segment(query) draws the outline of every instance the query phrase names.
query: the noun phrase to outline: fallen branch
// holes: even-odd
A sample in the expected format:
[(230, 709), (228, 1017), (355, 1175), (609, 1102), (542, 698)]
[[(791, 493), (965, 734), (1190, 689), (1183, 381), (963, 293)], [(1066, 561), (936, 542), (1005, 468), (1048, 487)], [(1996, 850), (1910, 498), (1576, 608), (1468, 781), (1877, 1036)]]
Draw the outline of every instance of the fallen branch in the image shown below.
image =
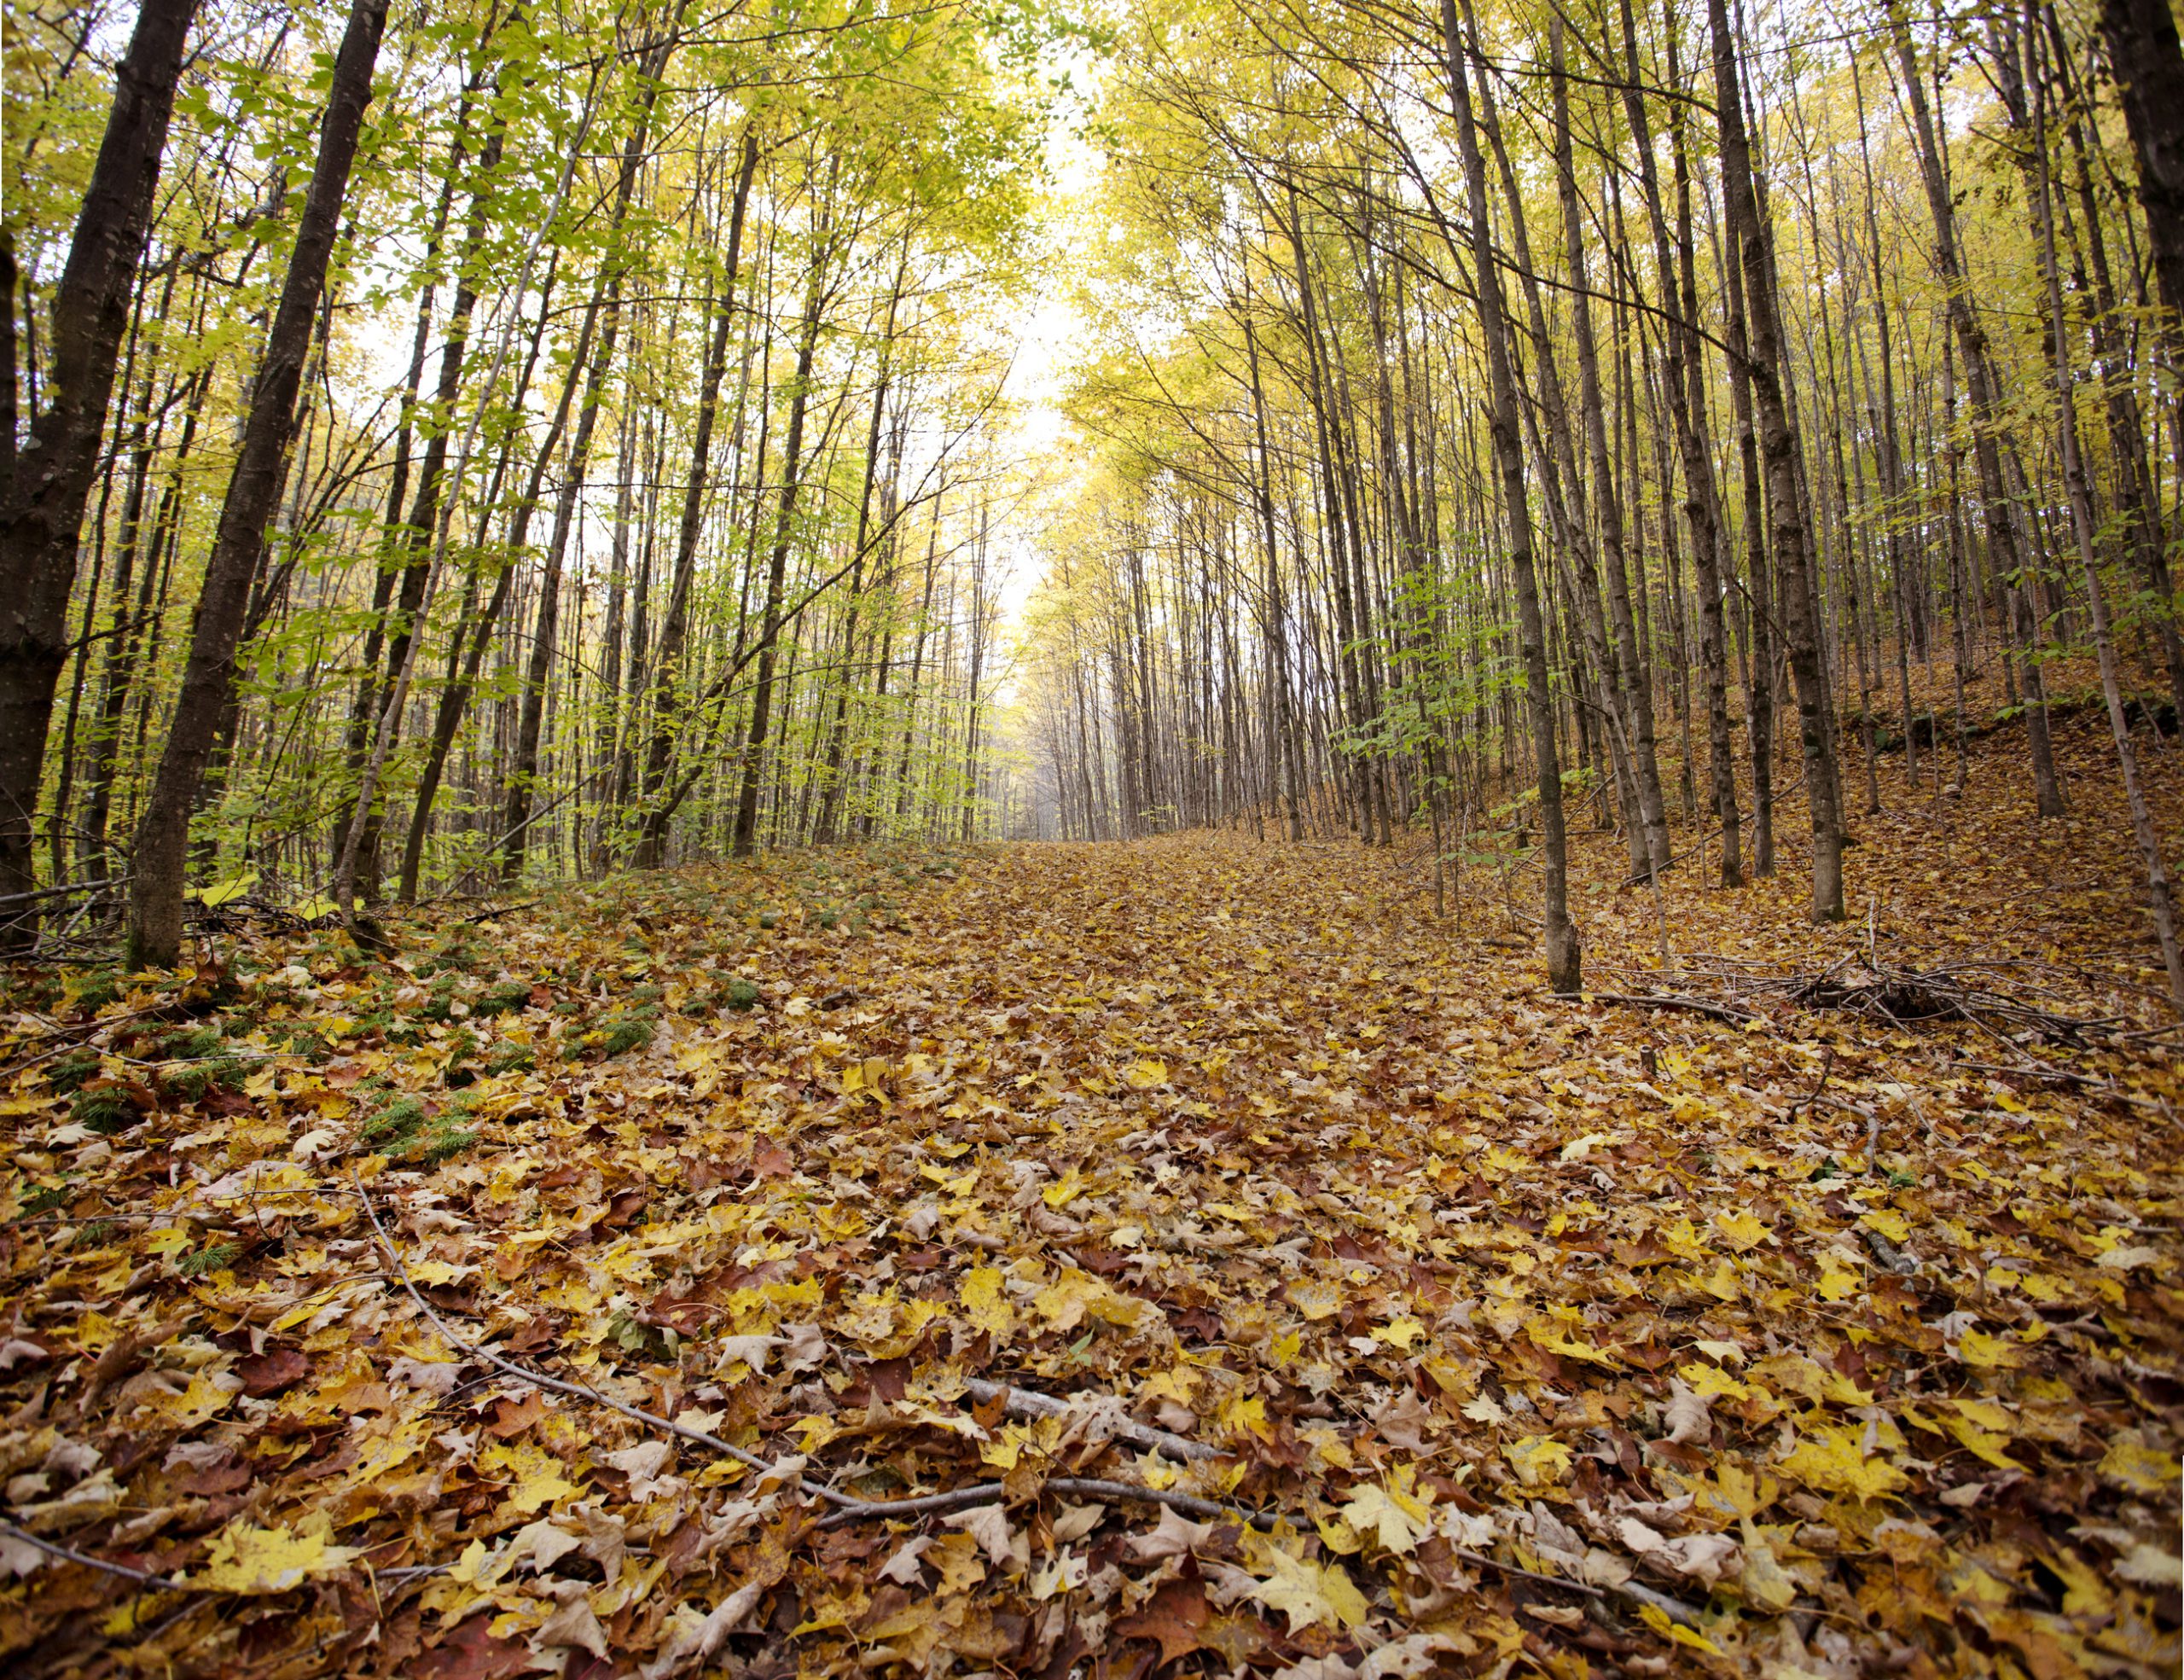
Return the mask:
[[(1263, 1528), (1272, 1528), (1279, 1518), (1218, 1501), (1106, 1479), (1058, 1476), (1041, 1483), (1042, 1491), (1080, 1497), (1163, 1505), (1201, 1520), (1226, 1520)], [(820, 1526), (829, 1527), (864, 1516), (916, 1517), (1006, 1500), (1007, 1486), (997, 1480), (897, 1501), (852, 1502), (853, 1509), (845, 1509), (822, 1520)]]
[[(1121, 1416), (1096, 1419), (1098, 1426), (1107, 1427), (1112, 1437), (1181, 1462), (1211, 1461), (1225, 1456), (1217, 1448)], [(1051, 1396), (973, 1377), (965, 1381), (966, 1392), (979, 1404), (990, 1405), (999, 1400), (1009, 1416), (1023, 1419), (1067, 1416), (1079, 1409), (1070, 1402)]]
[(45, 1539), (4, 1519), (0, 1519), (0, 1532), (60, 1559), (131, 1581), (142, 1586), (180, 1592), (202, 1590), (187, 1581), (109, 1561)]
[(2048, 1066), (2021, 1067), (1958, 1060), (1953, 1060), (1950, 1067), (2000, 1075), (2068, 1084), (2098, 1092), (2126, 1105), (2162, 1112), (2164, 1106), (2158, 1101), (2124, 1090), (2111, 1079)]
[(2052, 1067), (2016, 1066), (1954, 1059), (1949, 1065), (1953, 1067), (2013, 1077), (2054, 1081), (2094, 1087), (2106, 1087), (2110, 1082), (2098, 1077)]
[(1857, 1015), (1904, 1032), (1922, 1025), (1962, 1021), (2001, 1038), (2029, 1033), (2053, 1042), (2082, 1043), (2094, 1032), (2113, 1038), (2124, 1016), (2071, 1016), (1982, 983), (2005, 968), (2024, 965), (1977, 961), (1946, 963), (1927, 970), (1881, 963), (1870, 945), (1865, 953), (1841, 957), (1815, 972), (1765, 970), (1716, 956), (1714, 967), (1687, 970), (1716, 981), (1717, 995), (1587, 993), (1594, 1001), (1623, 1003), (1642, 1007), (1684, 1009), (1741, 1024), (1762, 1018), (1761, 1001), (1778, 1000), (1797, 1008)]
[(1638, 1007), (1685, 1010), (1740, 1026), (1759, 1018), (1756, 1013), (1740, 1009), (1732, 1005), (1682, 995), (1669, 994), (1629, 994), (1594, 991), (1584, 993), (1579, 1001), (1620, 1003)]
[(59, 885), (32, 891), (0, 896), (0, 905), (15, 904), (128, 884), (131, 877), (124, 876)]
[(1861, 1227), (1859, 1232), (1876, 1259), (1889, 1270), (1902, 1275), (1914, 1274), (1918, 1269), (1918, 1264), (1887, 1238), (1869, 1228)]
[[(180, 1593), (208, 1594), (215, 1590), (183, 1578), (163, 1575), (108, 1561), (46, 1539), (1, 1517), (0, 1532), (59, 1559), (133, 1582), (142, 1587)], [(424, 1565), (372, 1572), (375, 1579), (398, 1581), (444, 1573), (446, 1565)]]
[[(468, 1357), (540, 1387), (603, 1407), (646, 1426), (717, 1451), (770, 1479), (787, 1482), (793, 1474), (788, 1468), (706, 1432), (671, 1420), (578, 1385), (553, 1378), (460, 1337), (416, 1287), (379, 1218), (373, 1198), (352, 1168), (352, 1181), (381, 1248), (406, 1292), (450, 1346)], [(869, 1501), (845, 1493), (812, 1479), (797, 1475), (793, 1481), (800, 1491), (835, 1507), (840, 1519), (887, 1520), (987, 1502), (1003, 1496), (1003, 1485), (995, 1482), (897, 1501)], [(1058, 1479), (1045, 1485), (1056, 1490), (1165, 1506), (1202, 1518), (1213, 1514), (1269, 1526), (1274, 1519), (1198, 1497), (1126, 1483), (1087, 1479)]]
[(1800, 1109), (1812, 1107), (1821, 1100), (1833, 1068), (1836, 1055), (1835, 1049), (1832, 1045), (1826, 1048), (1822, 1066), (1814, 1088), (1809, 1095), (1791, 1106), (1787, 1117), (1793, 1119)]
[[(355, 1177), (357, 1189), (375, 1235), (405, 1289), (450, 1346), (528, 1381), (580, 1399), (589, 1399), (650, 1427), (713, 1448), (777, 1479), (787, 1479), (786, 1468), (710, 1434), (520, 1366), (459, 1338), (417, 1289), (379, 1219), (376, 1208), (360, 1177)], [(828, 1528), (856, 1520), (895, 1520), (918, 1517), (1006, 1500), (1006, 1485), (993, 1481), (900, 1500), (868, 1502), (807, 1478), (797, 1478), (799, 1489), (838, 1508), (819, 1525)], [(1273, 1528), (1278, 1517), (1196, 1496), (1101, 1478), (1065, 1477), (1045, 1480), (1041, 1490), (1067, 1497), (1162, 1505), (1202, 1521), (1224, 1518), (1261, 1528)], [(966, 1389), (990, 1404), (995, 1398), (1022, 1405), (1031, 1416), (1050, 1416), (1070, 1409), (1064, 1401), (973, 1379)], [(1696, 1625), (1696, 1611), (1668, 1596), (1627, 1582), (1614, 1590), (1638, 1603), (1651, 1604), (1684, 1625)], [(1603, 1589), (1523, 1569), (1478, 1554), (1457, 1554), (1472, 1563), (1600, 1596)], [(1170, 1437), (1176, 1445), (1218, 1456), (1200, 1445)]]
[(1673, 1596), (1629, 1581), (1607, 1588), (1507, 1563), (1488, 1555), (1458, 1548), (1452, 1549), (1454, 1556), (1473, 1566), (1490, 1568), (1501, 1573), (1574, 1591), (1598, 1600), (1613, 1594), (1658, 1609), (1682, 1626), (1698, 1627), (1698, 1609)]
[(521, 904), (496, 907), (462, 917), (464, 925), (476, 924), (508, 916), (537, 907), (543, 900), (533, 900)]

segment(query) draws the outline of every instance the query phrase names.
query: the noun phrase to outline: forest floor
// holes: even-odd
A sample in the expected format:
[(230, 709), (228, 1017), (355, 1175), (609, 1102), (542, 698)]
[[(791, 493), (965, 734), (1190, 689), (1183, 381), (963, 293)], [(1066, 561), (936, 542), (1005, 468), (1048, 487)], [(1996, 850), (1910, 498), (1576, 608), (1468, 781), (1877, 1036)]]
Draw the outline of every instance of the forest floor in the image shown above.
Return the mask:
[[(1856, 916), (1812, 930), (1788, 799), (1779, 878), (1727, 893), (1680, 868), (1653, 893), (1618, 889), (1620, 844), (1584, 835), (1575, 873), (1591, 985), (1725, 1003), (1722, 1014), (1548, 996), (1534, 950), (1482, 891), (1455, 923), (1412, 857), (1220, 833), (1119, 846), (863, 850), (619, 881), (497, 916), (443, 910), (403, 925), (397, 962), (361, 963), (336, 935), (241, 920), (166, 985), (19, 974), (8, 1019), (0, 1308), (1, 1654), (14, 1672), (425, 1676), (909, 1673), (1260, 1673), (1327, 1680), (1449, 1672), (2176, 1673), (2184, 1352), (2179, 1071), (2100, 717), (2058, 724), (2073, 814), (2035, 825), (2013, 730), (1981, 741), (1960, 801), (1888, 782), (1849, 860)], [(1868, 967), (1946, 974), (1930, 997), (1987, 996), (1971, 1019), (1903, 1019), (1917, 993), (1875, 987)], [(873, 1501), (999, 1483), (973, 1503), (910, 1518), (833, 1508), (798, 1480)], [(2147, 753), (2166, 834), (2184, 829), (2184, 754)], [(1788, 979), (1827, 970), (1843, 1009), (1793, 1002)], [(157, 1581), (58, 1560), (25, 1533)]]

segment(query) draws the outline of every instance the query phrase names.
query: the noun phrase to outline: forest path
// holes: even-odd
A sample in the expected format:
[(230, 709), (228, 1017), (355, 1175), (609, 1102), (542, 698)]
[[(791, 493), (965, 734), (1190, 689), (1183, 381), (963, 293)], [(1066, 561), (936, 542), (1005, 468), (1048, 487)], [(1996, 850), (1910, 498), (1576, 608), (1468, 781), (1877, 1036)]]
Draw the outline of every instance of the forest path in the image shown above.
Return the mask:
[[(2177, 1062), (2151, 1043), (2068, 1053), (2066, 1080), (2034, 1073), (2053, 1047), (1766, 1003), (1751, 1024), (1545, 996), (1534, 951), (1498, 944), (1500, 912), (1438, 920), (1417, 857), (1204, 832), (1118, 845), (849, 851), (620, 879), (486, 924), (421, 918), (400, 967), (353, 968), (329, 935), (235, 939), (235, 997), (208, 1017), (221, 1049), (188, 1049), (112, 1002), (107, 1079), (69, 1094), (53, 1060), (14, 1063), (15, 1160), (40, 1188), (5, 1251), (9, 1361), (0, 1383), (52, 1485), (84, 1513), (66, 1528), (77, 1545), (216, 1585), (153, 1637), (179, 1673), (233, 1671), (266, 1558), (341, 1585), (256, 1641), (309, 1640), (290, 1672), (497, 1672), (586, 1640), (679, 1672), (710, 1610), (754, 1674), (970, 1660), (1023, 1671), (1159, 1650), (1230, 1672), (1398, 1645), (1377, 1675), (1414, 1672), (1437, 1654), (1691, 1657), (1700, 1636), (1736, 1666), (1851, 1674), (1858, 1660), (1968, 1636), (2042, 1655), (2091, 1641), (2150, 1671), (2175, 1662), (2173, 1545), (2184, 1384)], [(2065, 738), (2078, 815), (2043, 832), (1970, 800), (1908, 803), (1855, 854), (1884, 960), (2007, 956), (2087, 1014), (2144, 978), (2092, 736)], [(1729, 962), (1815, 968), (1863, 948), (1868, 926), (1807, 929), (1794, 876), (1725, 894), (1680, 869), (1663, 892), (1580, 892), (1594, 978), (1621, 990), (1716, 988)], [(1006, 1503), (907, 1532), (870, 1521), (823, 1531), (740, 1470), (578, 1398), (530, 1392), (476, 1354), (482, 1340), (538, 1370), (713, 1429), (875, 1498), (1005, 1479)], [(1176, 1470), (1058, 1420), (971, 1419), (966, 1377), (1130, 1410), (1230, 1456)], [(1192, 1530), (1140, 1504), (1040, 1497), (1049, 1474), (1169, 1483), (1287, 1516), (1292, 1538)], [(0, 1603), (0, 1650), (68, 1648), (123, 1585), (73, 1566)], [(456, 1344), (380, 1273), (351, 1169)], [(1706, 1614), (1680, 1647), (1620, 1587), (1626, 1578)], [(456, 1566), (371, 1592), (347, 1547), (379, 1564)], [(1615, 879), (1613, 840), (1582, 837), (1579, 881)], [(1644, 970), (1666, 923), (1682, 974)]]

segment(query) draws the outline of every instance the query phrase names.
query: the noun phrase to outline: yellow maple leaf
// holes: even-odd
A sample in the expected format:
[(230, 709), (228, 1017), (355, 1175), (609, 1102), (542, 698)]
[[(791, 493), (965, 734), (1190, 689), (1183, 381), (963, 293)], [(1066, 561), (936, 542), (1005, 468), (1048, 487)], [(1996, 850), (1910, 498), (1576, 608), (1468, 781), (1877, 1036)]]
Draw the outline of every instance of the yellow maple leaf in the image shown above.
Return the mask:
[(2001, 1468), (2021, 1472), (2024, 1467), (2008, 1457), (2004, 1449), (2009, 1445), (2009, 1436), (2001, 1431), (1983, 1426), (1975, 1417), (1960, 1411), (1958, 1416), (1943, 1418), (1948, 1429), (1966, 1448), (1984, 1461)]
[(322, 1512), (305, 1516), (299, 1529), (260, 1528), (239, 1520), (229, 1524), (212, 1543), (204, 1568), (187, 1578), (192, 1584), (211, 1591), (248, 1595), (274, 1594), (289, 1590), (305, 1581), (339, 1572), (362, 1555), (361, 1549), (330, 1544), (331, 1520)]
[(1779, 1479), (1763, 1472), (1755, 1475), (1734, 1458), (1724, 1458), (1716, 1465), (1711, 1484), (1694, 1484), (1694, 1490), (1729, 1514), (1748, 1519), (1774, 1503), (1780, 1491)]
[(1426, 1333), (1425, 1328), (1416, 1318), (1405, 1315), (1372, 1332), (1374, 1338), (1403, 1352), (1408, 1352), (1413, 1345)]
[(1055, 1183), (1047, 1186), (1041, 1193), (1043, 1200), (1050, 1209), (1059, 1210), (1077, 1196), (1083, 1186), (1083, 1179), (1077, 1168), (1072, 1165)]
[(1332, 1317), (1341, 1310), (1342, 1294), (1333, 1285), (1317, 1280), (1300, 1280), (1289, 1283), (1285, 1293), (1288, 1299), (1310, 1320), (1316, 1321)]
[(976, 1267), (964, 1275), (960, 1290), (960, 1299), (968, 1321), (998, 1341), (1005, 1338), (1014, 1325), (1015, 1315), (1003, 1292), (1003, 1274), (997, 1267)]
[(1261, 1396), (1239, 1393), (1232, 1397), (1223, 1407), (1220, 1416), (1221, 1424), (1233, 1435), (1253, 1435), (1263, 1440), (1272, 1440), (1273, 1432), (1268, 1418), (1264, 1399)]
[(1104, 1322), (1126, 1327), (1136, 1322), (1142, 1312), (1155, 1311), (1137, 1297), (1118, 1293), (1100, 1280), (1082, 1270), (1066, 1270), (1054, 1283), (1034, 1297), (1033, 1305), (1056, 1331), (1072, 1330), (1088, 1316)]
[(1652, 1603), (1641, 1603), (1638, 1607), (1640, 1619), (1657, 1633), (1673, 1642), (1717, 1657), (1726, 1655), (1719, 1647), (1704, 1636), (1671, 1620), (1664, 1611)]
[(1739, 1584), (1746, 1600), (1765, 1612), (1776, 1613), (1787, 1609), (1798, 1596), (1798, 1586), (1782, 1567), (1771, 1546), (1770, 1535), (1788, 1533), (1786, 1530), (1762, 1528), (1747, 1515), (1741, 1523), (1744, 1566)]
[(1956, 1398), (1940, 1402), (1982, 1427), (2004, 1433), (2011, 1433), (2014, 1420), (2007, 1408), (1994, 1401), (1966, 1398)]
[(1733, 1247), (1741, 1252), (1756, 1246), (1768, 1235), (1769, 1227), (1747, 1211), (1740, 1209), (1731, 1213), (1716, 1216), (1716, 1226)]
[(1575, 1358), (1612, 1368), (1617, 1363), (1612, 1355), (1597, 1346), (1577, 1340), (1565, 1332), (1549, 1317), (1542, 1317), (1532, 1319), (1526, 1327), (1527, 1337), (1536, 1345), (1560, 1357)]
[(186, 1390), (181, 1393), (165, 1396), (154, 1404), (154, 1410), (184, 1429), (193, 1428), (227, 1408), (235, 1396), (213, 1384), (202, 1371), (193, 1374)]
[(1996, 1369), (2017, 1366), (2022, 1362), (2021, 1351), (2013, 1344), (1975, 1328), (1966, 1329), (1959, 1342), (1959, 1357), (1964, 1364), (1977, 1369)]
[(1146, 1058), (1136, 1061), (1125, 1072), (1125, 1079), (1133, 1088), (1142, 1090), (1154, 1089), (1169, 1082), (1169, 1070), (1164, 1062), (1156, 1059)]
[(1911, 1228), (1908, 1221), (1901, 1213), (1893, 1210), (1884, 1209), (1866, 1212), (1858, 1221), (1859, 1224), (1873, 1231), (1890, 1242), (1899, 1245), (1908, 1241), (1911, 1235)]
[(2100, 1475), (2142, 1493), (2158, 1494), (2179, 1479), (2180, 1464), (2176, 1456), (2152, 1449), (2126, 1433), (2111, 1442), (2098, 1467)]
[(1409, 1554), (1431, 1530), (1431, 1508), (1414, 1497), (1374, 1484), (1366, 1484), (1355, 1490), (1343, 1509), (1343, 1519), (1357, 1536), (1376, 1538), (1382, 1549), (1395, 1554)]
[(1362, 1550), (1365, 1542), (1356, 1531), (1341, 1516), (1315, 1519), (1315, 1526), (1323, 1543), (1330, 1550), (1345, 1556), (1355, 1555)]
[(1537, 1487), (1559, 1484), (1567, 1475), (1572, 1458), (1569, 1447), (1554, 1438), (1527, 1434), (1504, 1446), (1503, 1452), (1525, 1487)]
[(1693, 1362), (1680, 1368), (1677, 1374), (1693, 1392), (1704, 1400), (1722, 1398), (1740, 1399), (1751, 1398), (1752, 1391), (1750, 1386), (1728, 1375), (1717, 1367)]
[(1858, 1271), (1831, 1251), (1821, 1257), (1821, 1271), (1817, 1293), (1823, 1300), (1835, 1302), (1853, 1297), (1862, 1290), (1862, 1280)]
[(1171, 1399), (1181, 1404), (1188, 1405), (1202, 1381), (1199, 1373), (1187, 1364), (1178, 1364), (1167, 1370), (1153, 1374), (1140, 1385), (1136, 1393), (1141, 1400)]
[(531, 1441), (520, 1441), (508, 1445), (491, 1447), (480, 1455), (480, 1468), (507, 1476), (507, 1503), (513, 1510), (527, 1515), (579, 1491), (578, 1485), (563, 1477), (561, 1462)]
[(1292, 1634), (1315, 1625), (1356, 1628), (1364, 1624), (1368, 1605), (1347, 1573), (1339, 1564), (1321, 1565), (1294, 1558), (1277, 1546), (1266, 1544), (1253, 1566), (1266, 1572), (1252, 1595), (1267, 1607), (1287, 1614)]
[(1805, 1434), (1780, 1467), (1782, 1472), (1811, 1485), (1872, 1500), (1908, 1486), (1908, 1477), (1885, 1459), (1866, 1457), (1856, 1431), (1827, 1428)]

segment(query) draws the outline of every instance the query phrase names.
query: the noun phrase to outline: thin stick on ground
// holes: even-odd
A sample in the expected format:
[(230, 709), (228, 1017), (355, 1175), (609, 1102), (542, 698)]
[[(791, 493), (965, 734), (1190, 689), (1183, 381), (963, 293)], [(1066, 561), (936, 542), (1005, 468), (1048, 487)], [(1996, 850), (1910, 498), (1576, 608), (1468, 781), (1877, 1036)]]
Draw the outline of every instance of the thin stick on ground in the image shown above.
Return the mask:
[[(405, 1290), (446, 1342), (462, 1353), (533, 1385), (606, 1408), (647, 1427), (716, 1450), (761, 1474), (762, 1479), (793, 1482), (801, 1492), (834, 1507), (840, 1516), (885, 1520), (994, 1502), (1007, 1497), (1003, 1483), (990, 1482), (900, 1501), (872, 1501), (847, 1494), (705, 1431), (684, 1425), (578, 1385), (556, 1379), (500, 1356), (460, 1336), (416, 1287), (380, 1220), (373, 1198), (352, 1168), (352, 1179), (380, 1245)], [(1057, 1479), (1045, 1484), (1052, 1489), (1170, 1507), (1193, 1516), (1218, 1515), (1262, 1526), (1270, 1526), (1275, 1519), (1242, 1508), (1173, 1491), (1126, 1483), (1085, 1479)]]

